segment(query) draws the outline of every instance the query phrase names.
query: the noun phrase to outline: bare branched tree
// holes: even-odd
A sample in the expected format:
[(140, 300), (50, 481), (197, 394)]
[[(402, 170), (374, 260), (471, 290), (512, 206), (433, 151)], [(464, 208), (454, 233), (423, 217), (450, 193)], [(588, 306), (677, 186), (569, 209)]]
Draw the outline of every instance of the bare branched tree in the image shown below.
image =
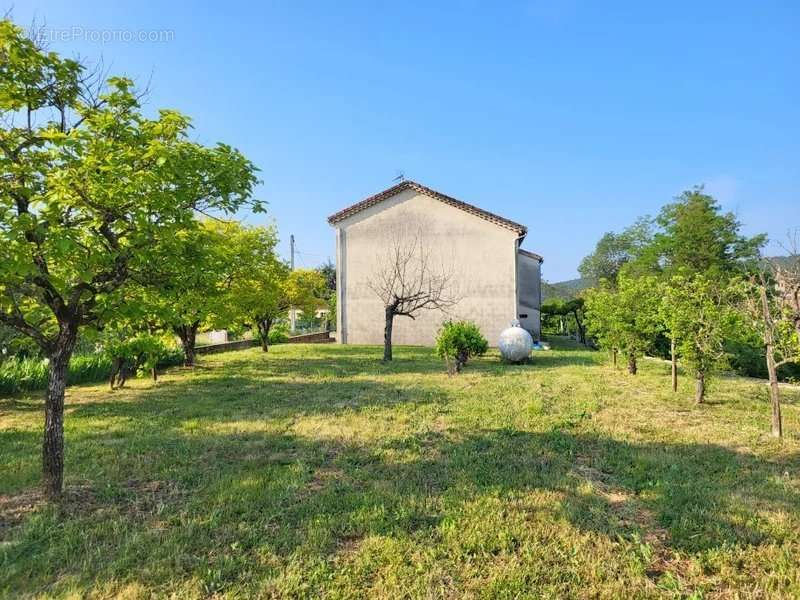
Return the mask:
[(440, 310), (445, 312), (459, 301), (453, 286), (453, 269), (443, 264), (436, 264), (430, 254), (431, 242), (424, 233), (424, 227), (413, 219), (402, 219), (404, 222), (393, 230), (390, 241), (385, 248), (384, 256), (379, 259), (368, 285), (383, 302), (385, 314), (384, 343), (384, 361), (392, 361), (392, 333), (395, 316), (407, 317), (413, 320), (418, 313), (424, 310)]
[(764, 343), (766, 363), (769, 379), (772, 414), (772, 436), (782, 438), (782, 422), (778, 371), (782, 366), (792, 363), (800, 363), (800, 258), (796, 241), (790, 237), (789, 258), (783, 261), (769, 260), (767, 268), (751, 279), (750, 293), (746, 295), (745, 300), (749, 314), (760, 331)]
[(786, 234), (789, 242), (784, 246), (789, 258), (782, 263), (773, 261), (771, 265), (775, 275), (776, 285), (783, 308), (788, 313), (798, 337), (800, 339), (800, 238), (800, 228)]

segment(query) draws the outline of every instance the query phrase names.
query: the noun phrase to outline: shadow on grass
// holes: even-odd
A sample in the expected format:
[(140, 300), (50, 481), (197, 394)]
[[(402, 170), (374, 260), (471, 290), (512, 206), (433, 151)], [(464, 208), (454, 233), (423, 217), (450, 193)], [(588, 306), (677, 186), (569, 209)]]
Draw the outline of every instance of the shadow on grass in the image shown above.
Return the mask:
[[(549, 490), (562, 494), (562, 512), (576, 528), (617, 538), (658, 530), (666, 547), (692, 552), (731, 546), (784, 541), (792, 530), (779, 534), (758, 516), (764, 509), (796, 515), (800, 512), (800, 497), (784, 476), (800, 467), (800, 455), (776, 463), (714, 445), (634, 444), (602, 437), (561, 432), (534, 433), (503, 429), (453, 435), (437, 432), (390, 443), (376, 452), (361, 448), (320, 448), (318, 444), (295, 440), (300, 453), (327, 459), (315, 468), (334, 468), (339, 475), (326, 489), (315, 489), (315, 497), (290, 505), (288, 522), (298, 523), (335, 508), (324, 520), (337, 514), (344, 528), (337, 533), (344, 536), (409, 532), (406, 519), (380, 521), (379, 526), (353, 531), (342, 516), (342, 498), (350, 499), (352, 515), (372, 512), (368, 505), (390, 507), (404, 515), (410, 500), (433, 496), (455, 496), (464, 501), (484, 494), (515, 495), (533, 490)], [(387, 450), (421, 455), (417, 461), (385, 461)], [(415, 515), (411, 520), (436, 523), (444, 514)], [(290, 544), (284, 552), (295, 550)]]
[[(530, 528), (541, 522), (554, 536), (585, 532), (636, 548), (640, 540), (652, 546), (656, 557), (675, 551), (694, 553), (792, 541), (800, 512), (800, 498), (788, 474), (800, 470), (798, 454), (773, 461), (713, 444), (633, 443), (582, 432), (578, 426), (536, 433), (511, 429), (461, 430), (435, 429), (401, 438), (385, 437), (372, 446), (291, 434), (292, 419), (305, 415), (336, 416), (347, 412), (447, 402), (445, 391), (374, 379), (373, 347), (345, 358), (332, 349), (313, 349), (317, 362), (276, 352), (259, 361), (250, 354), (226, 358), (224, 376), (211, 360), (197, 376), (119, 395), (120, 401), (84, 402), (69, 407), (68, 426), (79, 418), (103, 428), (81, 430), (67, 436), (67, 485), (81, 487), (80, 501), (59, 509), (40, 507), (11, 527), (0, 527), (0, 563), (9, 569), (0, 596), (16, 589), (41, 590), (64, 581), (86, 592), (99, 582), (113, 582), (120, 574), (147, 587), (197, 579), (208, 596), (265, 571), (263, 556), (277, 556), (278, 570), (302, 555), (323, 562), (369, 536), (385, 536), (432, 548), (460, 560), (484, 560), (540, 542)], [(37, 479), (40, 436), (28, 431), (1, 431), (4, 465), (11, 465), (20, 484)], [(591, 352), (549, 353), (536, 353), (534, 365), (507, 367), (488, 359), (469, 364), (468, 371), (489, 374), (595, 360)], [(426, 349), (402, 349), (417, 358), (387, 366), (389, 373), (440, 371), (443, 365)], [(258, 424), (260, 419), (287, 423), (284, 432), (221, 432), (202, 426), (241, 420)], [(518, 502), (531, 496), (550, 498), (546, 505)], [(521, 522), (513, 519), (513, 511), (537, 512)], [(782, 527), (764, 515), (786, 515)], [(47, 567), (54, 562), (60, 565), (58, 577)], [(302, 366), (303, 381), (292, 379)], [(338, 374), (351, 380), (331, 381)]]
[(335, 416), (354, 411), (378, 409), (391, 409), (406, 403), (418, 405), (447, 401), (443, 391), (432, 388), (422, 395), (419, 388), (378, 382), (371, 379), (334, 382), (323, 379), (316, 381), (250, 377), (244, 376), (218, 376), (209, 379), (165, 381), (150, 389), (134, 391), (128, 401), (110, 402), (106, 399), (95, 402), (82, 402), (69, 408), (70, 418), (123, 417), (159, 421), (164, 424), (180, 425), (182, 418), (213, 423), (221, 423), (234, 420), (291, 419), (315, 415)]
[[(505, 512), (521, 509), (514, 502), (534, 492), (546, 492), (556, 499), (544, 507), (523, 509), (547, 513), (551, 528), (563, 520), (575, 530), (633, 543), (650, 542), (654, 555), (667, 556), (672, 549), (690, 553), (792, 541), (792, 523), (800, 511), (800, 496), (783, 474), (800, 468), (799, 455), (772, 462), (711, 444), (630, 443), (600, 436), (564, 431), (538, 433), (499, 429), (478, 431), (435, 431), (370, 446), (320, 440), (288, 434), (190, 434), (165, 429), (140, 436), (128, 433), (119, 446), (117, 436), (104, 431), (91, 436), (95, 449), (110, 443), (111, 452), (97, 452), (97, 461), (111, 461), (116, 450), (120, 470), (117, 479), (93, 482), (93, 496), (80, 506), (43, 514), (33, 526), (17, 529), (0, 551), (1, 564), (15, 566), (9, 581), (36, 573), (37, 586), (55, 583), (44, 566), (54, 556), (60, 556), (60, 573), (88, 588), (118, 571), (114, 555), (142, 558), (126, 567), (126, 579), (148, 581), (144, 574), (168, 565), (171, 577), (211, 579), (212, 591), (251, 575), (265, 551), (289, 560), (301, 550), (324, 559), (372, 534), (439, 545), (448, 532), (444, 522), (463, 533), (448, 541), (448, 552), (487, 558), (535, 542), (535, 536)], [(237, 558), (239, 567), (218, 572), (200, 562), (175, 563), (172, 556), (184, 555)], [(44, 526), (82, 531), (81, 536), (40, 539)], [(762, 517), (764, 513), (790, 515), (784, 530)], [(480, 499), (498, 501), (476, 516), (467, 509)], [(94, 544), (108, 549), (94, 563), (84, 560)], [(168, 491), (149, 502), (151, 489)], [(181, 525), (164, 530), (164, 522)]]
[(5, 414), (9, 414), (23, 412), (43, 412), (44, 408), (44, 391), (38, 394), (28, 392), (26, 393), (20, 393), (18, 397), (12, 397), (0, 398), (0, 418)]

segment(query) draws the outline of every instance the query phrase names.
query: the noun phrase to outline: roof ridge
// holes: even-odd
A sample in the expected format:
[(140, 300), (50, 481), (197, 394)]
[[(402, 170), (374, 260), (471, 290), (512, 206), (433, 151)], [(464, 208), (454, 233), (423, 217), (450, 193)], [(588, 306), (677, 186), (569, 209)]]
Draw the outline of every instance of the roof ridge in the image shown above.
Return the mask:
[(329, 224), (334, 224), (375, 205), (407, 189), (411, 189), (477, 216), (504, 228), (514, 231), (521, 237), (527, 234), (527, 227), (495, 214), (432, 189), (412, 180), (405, 180), (395, 185), (335, 213), (328, 217)]

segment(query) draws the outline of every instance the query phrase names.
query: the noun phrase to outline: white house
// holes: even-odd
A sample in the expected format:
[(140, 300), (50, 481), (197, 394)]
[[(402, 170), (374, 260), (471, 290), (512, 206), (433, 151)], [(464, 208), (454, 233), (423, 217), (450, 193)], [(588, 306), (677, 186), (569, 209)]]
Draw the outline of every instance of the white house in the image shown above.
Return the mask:
[(448, 283), (457, 302), (446, 310), (423, 310), (412, 319), (400, 316), (395, 318), (393, 340), (395, 344), (432, 345), (441, 323), (449, 318), (475, 321), (491, 345), (497, 345), (500, 332), (515, 318), (539, 340), (540, 333), (541, 279), (542, 257), (520, 247), (527, 234), (525, 226), (438, 192), (412, 181), (403, 182), (331, 215), (327, 221), (335, 228), (337, 247), (337, 341), (350, 344), (379, 344), (383, 342), (384, 320), (384, 304), (374, 290), (374, 278), (386, 256), (397, 231), (413, 227), (423, 231), (424, 249), (432, 263), (449, 269)]

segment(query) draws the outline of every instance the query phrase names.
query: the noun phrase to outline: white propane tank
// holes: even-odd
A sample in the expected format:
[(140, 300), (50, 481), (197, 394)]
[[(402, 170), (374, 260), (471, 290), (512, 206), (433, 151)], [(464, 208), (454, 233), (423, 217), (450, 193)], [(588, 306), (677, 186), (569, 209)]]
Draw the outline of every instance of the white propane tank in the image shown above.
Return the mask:
[(533, 342), (532, 336), (524, 329), (520, 325), (519, 321), (515, 319), (511, 322), (511, 326), (501, 332), (499, 340), (499, 347), (502, 357), (506, 360), (512, 362), (520, 362), (526, 360), (529, 356), (532, 350)]

